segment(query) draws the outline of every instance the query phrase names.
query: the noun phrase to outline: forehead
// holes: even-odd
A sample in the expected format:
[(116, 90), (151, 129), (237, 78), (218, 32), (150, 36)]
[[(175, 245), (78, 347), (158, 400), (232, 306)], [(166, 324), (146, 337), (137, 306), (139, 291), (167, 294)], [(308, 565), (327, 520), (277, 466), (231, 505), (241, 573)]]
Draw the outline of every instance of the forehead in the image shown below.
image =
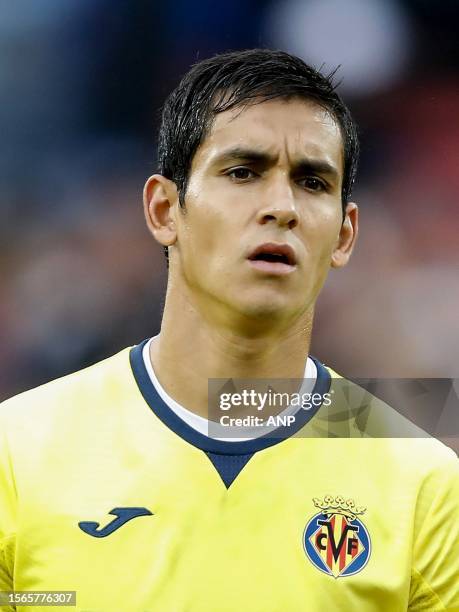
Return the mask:
[(193, 166), (209, 163), (223, 150), (231, 146), (254, 147), (279, 156), (286, 155), (294, 161), (295, 158), (309, 156), (330, 162), (342, 171), (343, 165), (343, 142), (340, 128), (337, 122), (329, 112), (313, 101), (294, 99), (288, 100), (276, 99), (250, 105), (245, 108), (238, 107), (216, 115), (209, 133), (198, 149), (193, 160)]

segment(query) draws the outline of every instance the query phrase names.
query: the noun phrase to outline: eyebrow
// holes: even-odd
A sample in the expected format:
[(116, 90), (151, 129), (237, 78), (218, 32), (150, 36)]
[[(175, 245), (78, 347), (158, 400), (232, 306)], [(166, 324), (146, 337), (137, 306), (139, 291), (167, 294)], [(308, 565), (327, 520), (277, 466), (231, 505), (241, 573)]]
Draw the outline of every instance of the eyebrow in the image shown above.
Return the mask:
[[(236, 146), (223, 151), (215, 157), (212, 163), (214, 165), (237, 161), (242, 162), (242, 161), (267, 165), (273, 164), (278, 157), (265, 151), (238, 146)], [(294, 173), (315, 173), (329, 176), (334, 179), (339, 179), (339, 174), (338, 169), (331, 163), (323, 159), (304, 157), (294, 163)]]

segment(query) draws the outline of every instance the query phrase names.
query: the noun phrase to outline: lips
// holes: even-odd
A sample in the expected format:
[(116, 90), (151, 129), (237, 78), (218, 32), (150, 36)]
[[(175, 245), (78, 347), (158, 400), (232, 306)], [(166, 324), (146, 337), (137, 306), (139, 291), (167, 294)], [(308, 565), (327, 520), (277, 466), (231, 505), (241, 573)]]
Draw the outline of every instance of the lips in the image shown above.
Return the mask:
[(291, 266), (296, 266), (296, 256), (292, 247), (287, 244), (266, 243), (257, 247), (249, 254), (248, 259), (251, 261), (264, 261), (272, 263), (279, 263)]
[(277, 276), (289, 274), (296, 269), (296, 255), (294, 249), (287, 244), (265, 243), (255, 248), (248, 256), (248, 262), (251, 267), (259, 273), (272, 276)]

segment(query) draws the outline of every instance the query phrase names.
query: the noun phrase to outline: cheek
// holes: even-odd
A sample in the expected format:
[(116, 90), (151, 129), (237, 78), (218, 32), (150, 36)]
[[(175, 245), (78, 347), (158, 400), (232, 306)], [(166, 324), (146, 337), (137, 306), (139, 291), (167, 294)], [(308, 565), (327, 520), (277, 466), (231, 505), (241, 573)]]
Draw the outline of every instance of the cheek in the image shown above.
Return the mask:
[(304, 242), (309, 256), (315, 261), (322, 263), (330, 264), (331, 255), (337, 243), (341, 224), (341, 216), (336, 215), (336, 205), (331, 210), (323, 210), (314, 216), (314, 221), (310, 220), (305, 222), (305, 231)]
[(225, 190), (220, 179), (216, 177), (207, 177), (203, 181), (197, 172), (187, 190), (186, 203), (187, 212), (183, 219), (182, 229), (183, 239), (187, 241), (189, 248), (203, 250), (210, 254), (224, 254), (230, 252), (232, 243), (237, 239), (240, 231), (242, 209), (240, 210), (241, 203), (235, 199), (234, 193)]
[(229, 241), (233, 233), (228, 225), (228, 221), (222, 211), (215, 206), (213, 200), (202, 197), (195, 200), (188, 197), (186, 204), (187, 212), (181, 217), (178, 229), (178, 242), (180, 249), (183, 266), (189, 270), (193, 267), (199, 269), (201, 274), (206, 271), (221, 267), (223, 259), (229, 245)]

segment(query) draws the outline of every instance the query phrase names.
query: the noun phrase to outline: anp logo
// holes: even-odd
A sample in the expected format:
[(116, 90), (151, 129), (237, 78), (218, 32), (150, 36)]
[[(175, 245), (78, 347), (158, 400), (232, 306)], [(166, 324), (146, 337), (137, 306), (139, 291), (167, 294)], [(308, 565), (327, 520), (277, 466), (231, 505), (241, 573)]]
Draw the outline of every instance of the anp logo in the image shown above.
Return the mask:
[(334, 497), (328, 495), (322, 500), (313, 497), (314, 505), (322, 510), (307, 523), (303, 536), (303, 542), (305, 551), (308, 557), (317, 569), (336, 578), (353, 575), (361, 571), (367, 563), (371, 553), (371, 543), (369, 533), (361, 520), (356, 517), (365, 513), (366, 507), (356, 507), (352, 499), (346, 500), (340, 496)]

